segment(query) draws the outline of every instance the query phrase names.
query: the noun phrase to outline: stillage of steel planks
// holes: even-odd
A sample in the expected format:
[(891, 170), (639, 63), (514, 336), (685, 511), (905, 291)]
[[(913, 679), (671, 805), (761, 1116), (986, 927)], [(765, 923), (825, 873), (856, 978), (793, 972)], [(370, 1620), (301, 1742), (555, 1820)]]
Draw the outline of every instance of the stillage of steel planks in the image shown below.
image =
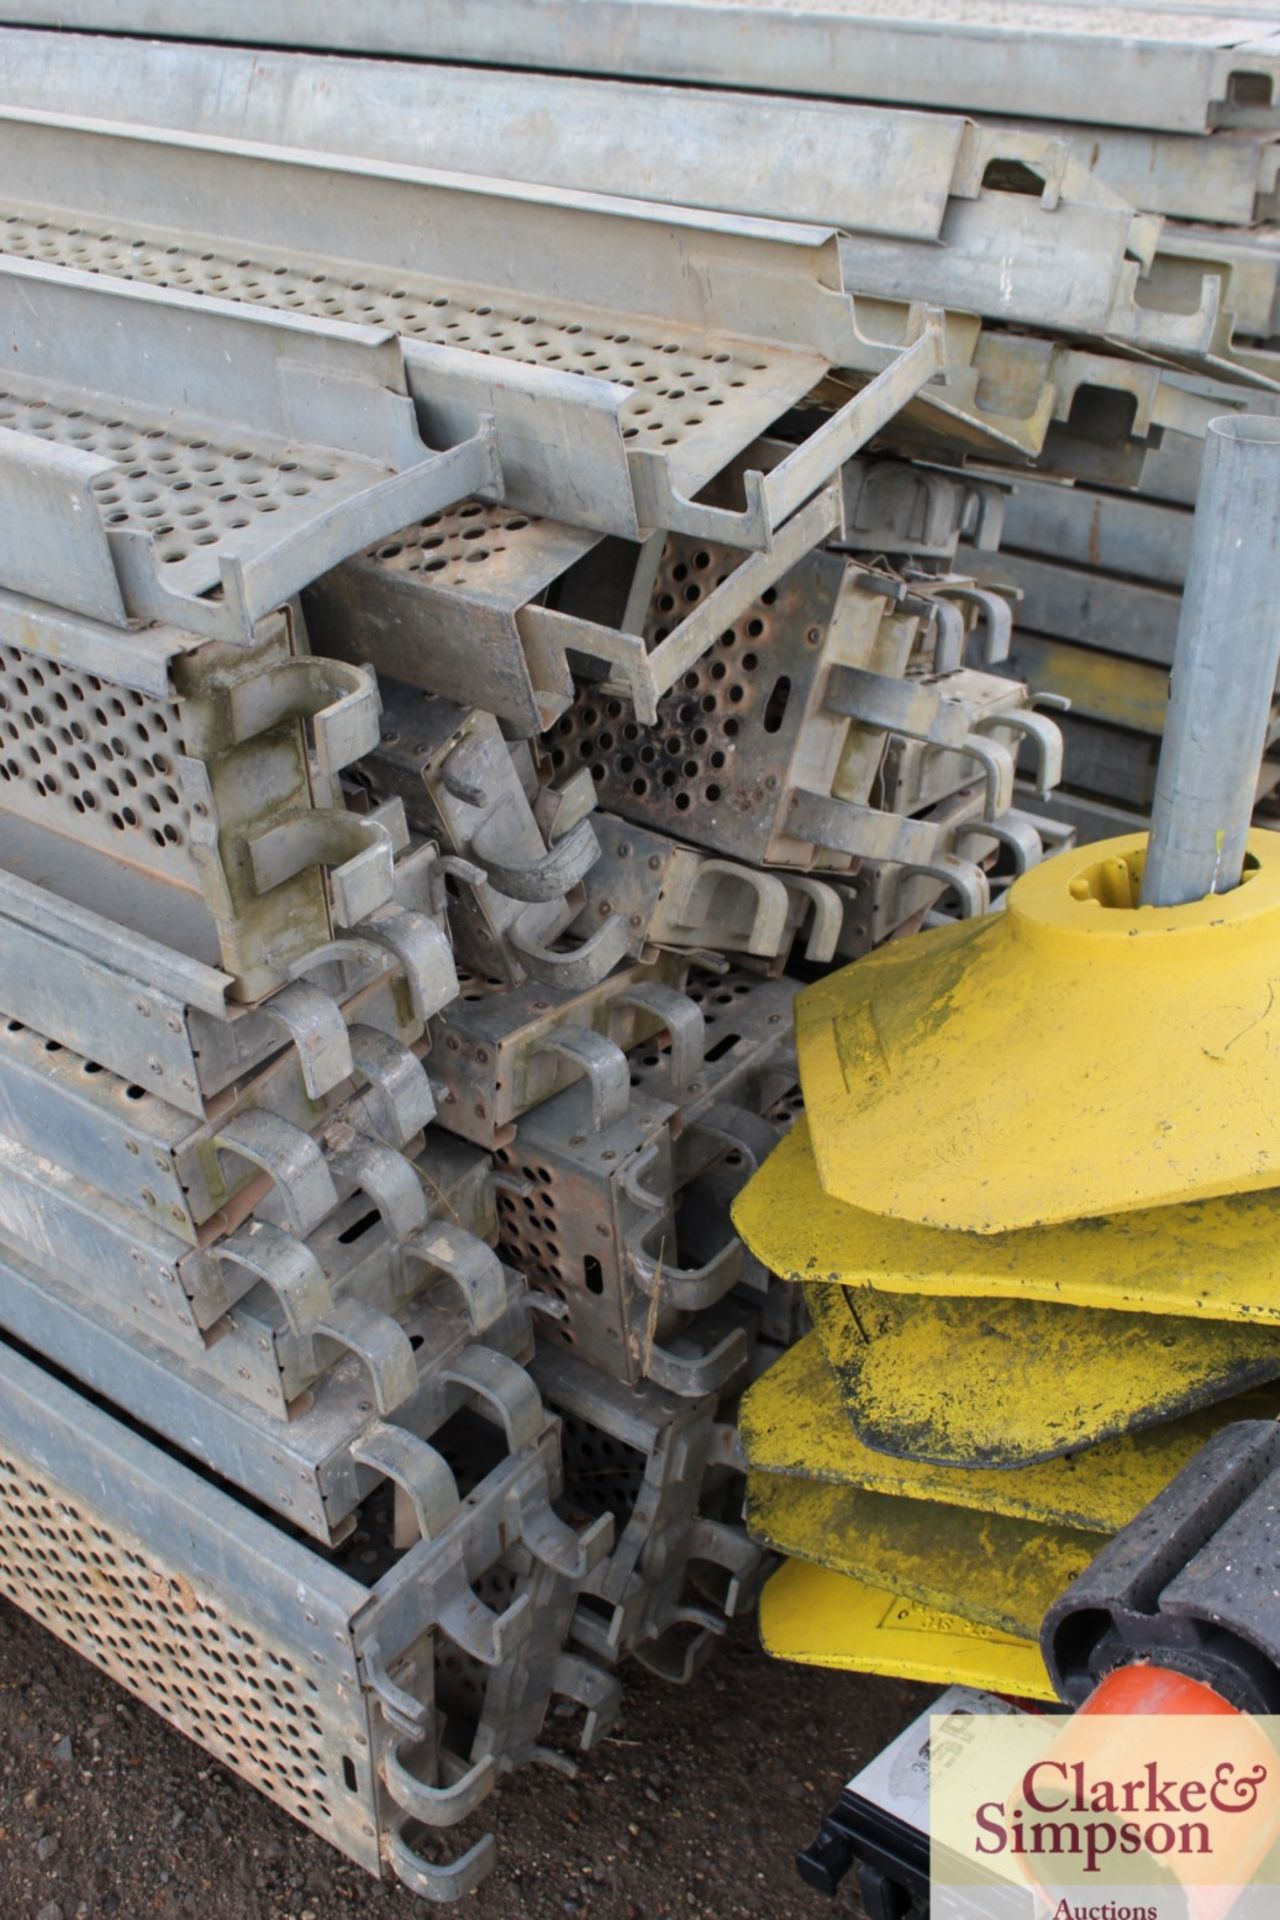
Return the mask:
[[(1280, 15), (1102, 10), (1057, 0), (1028, 26), (1011, 0), (974, 15), (653, 0), (363, 10), (358, 35), (337, 8), (9, 3), (0, 31), (0, 1441), (4, 1592), (369, 1870), (436, 1902), (464, 1896), (493, 1865), (492, 1797), (515, 1768), (572, 1765), (608, 1732), (630, 1661), (684, 1682), (758, 1594), (771, 1548), (803, 1556), (823, 1529), (867, 1524), (829, 1578), (945, 1603), (947, 1570), (984, 1526), (983, 1594), (1025, 1546), (1039, 1579), (967, 1616), (1020, 1635), (1074, 1564), (1076, 1512), (976, 1509), (893, 1481), (906, 1308), (877, 1293), (874, 1366), (815, 1291), (776, 1277), (735, 1232), (731, 1209), (803, 1108), (792, 1022), (799, 984), (927, 924), (986, 915), (1044, 854), (1145, 807), (1206, 423), (1279, 391), (1274, 208)], [(765, 1369), (808, 1330), (844, 1369), (830, 1395), (861, 1463), (799, 1502), (775, 1461), (739, 1443), (739, 1407)], [(1271, 1337), (1248, 1330), (1198, 1366), (1274, 1373)], [(964, 1301), (934, 1315), (940, 1393), (970, 1336)], [(901, 1542), (934, 1528), (927, 1587)], [(83, 1605), (82, 1554), (96, 1554), (95, 1610)]]

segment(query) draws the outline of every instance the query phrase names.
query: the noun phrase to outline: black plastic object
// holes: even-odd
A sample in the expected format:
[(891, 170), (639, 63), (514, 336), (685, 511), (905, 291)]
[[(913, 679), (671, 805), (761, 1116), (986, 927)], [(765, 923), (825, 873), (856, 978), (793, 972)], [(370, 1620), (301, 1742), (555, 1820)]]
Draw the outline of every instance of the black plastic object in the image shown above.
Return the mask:
[(823, 1819), (815, 1841), (796, 1855), (800, 1877), (810, 1886), (834, 1898), (847, 1874), (856, 1864), (860, 1898), (867, 1920), (923, 1920), (929, 1911), (929, 1840), (927, 1834), (845, 1788), (836, 1806)]
[[(928, 1920), (930, 1913), (930, 1841), (927, 1833), (846, 1787), (835, 1807), (823, 1819), (815, 1841), (796, 1855), (800, 1877), (809, 1885), (834, 1898), (851, 1869), (856, 1868), (858, 1892), (865, 1920)], [(972, 1916), (972, 1920), (1032, 1920), (1037, 1901), (1030, 1888), (989, 1880), (967, 1893), (955, 1885), (948, 1890), (946, 1910), (949, 1917)]]
[(1081, 1706), (1104, 1677), (1118, 1667), (1147, 1660), (1202, 1682), (1243, 1712), (1280, 1712), (1280, 1424), (1249, 1420), (1223, 1429), (1130, 1524), (1113, 1538), (1047, 1613), (1041, 1635), (1042, 1652), (1055, 1689), (1068, 1705)]

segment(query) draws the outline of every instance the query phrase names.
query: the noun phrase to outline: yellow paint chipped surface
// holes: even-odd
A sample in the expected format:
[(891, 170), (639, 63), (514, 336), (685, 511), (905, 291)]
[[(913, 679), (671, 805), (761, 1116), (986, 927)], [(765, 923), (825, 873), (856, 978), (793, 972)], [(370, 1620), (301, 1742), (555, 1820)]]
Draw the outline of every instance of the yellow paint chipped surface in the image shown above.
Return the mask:
[(902, 1678), (939, 1685), (962, 1684), (1031, 1699), (1054, 1698), (1036, 1642), (990, 1631), (853, 1578), (798, 1561), (788, 1561), (768, 1581), (760, 1603), (761, 1642), (771, 1655), (800, 1663)]
[(1280, 1332), (1273, 1328), (1161, 1318), (1007, 1300), (932, 1299), (813, 1284), (805, 1292), (824, 1353), (835, 1374), (841, 1399), (860, 1438), (874, 1449), (950, 1467), (1024, 1466), (1193, 1411), (1280, 1376)]
[(1122, 1311), (1280, 1325), (1280, 1188), (1007, 1233), (950, 1232), (876, 1215), (834, 1199), (819, 1184), (808, 1122), (802, 1117), (739, 1195), (732, 1210), (737, 1229), (754, 1254), (779, 1277), (919, 1294), (1018, 1298)]
[(1276, 1092), (1280, 1029), (1280, 839), (1256, 830), (1248, 842), (1257, 867), (1236, 891), (1172, 909), (1129, 906), (1113, 878), (1139, 867), (1145, 843), (1127, 837), (1062, 854), (1022, 876), (1009, 891), (1005, 912), (894, 942), (802, 992), (796, 1005), (800, 1068), (822, 1186), (847, 1204), (936, 1227), (991, 1234), (1280, 1184), (1280, 1105)]
[(1066, 1528), (1051, 1528), (962, 1508), (750, 1473), (747, 1484), (746, 1520), (752, 1536), (789, 1556), (831, 1569), (1003, 1633), (1036, 1637), (1045, 1613), (1100, 1550), (1098, 1536)]
[(964, 1469), (899, 1458), (868, 1448), (854, 1433), (816, 1334), (809, 1335), (786, 1353), (747, 1390), (740, 1408), (739, 1434), (749, 1467), (769, 1476), (859, 1487), (871, 1492), (973, 1508), (1010, 1517), (1109, 1535), (1129, 1522), (1222, 1426), (1239, 1419), (1275, 1418), (1280, 1409), (1280, 1390), (1268, 1387), (1185, 1417), (1067, 1456), (1016, 1469)]

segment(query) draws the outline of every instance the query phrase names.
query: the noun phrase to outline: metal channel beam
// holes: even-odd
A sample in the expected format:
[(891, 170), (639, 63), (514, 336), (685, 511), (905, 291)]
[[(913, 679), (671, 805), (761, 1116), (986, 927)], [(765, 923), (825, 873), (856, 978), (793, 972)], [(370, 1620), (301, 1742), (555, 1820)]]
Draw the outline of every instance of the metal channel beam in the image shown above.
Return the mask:
[(997, 216), (1007, 195), (982, 190), (987, 168), (1015, 162), (1043, 175), (1045, 217), (1062, 201), (1100, 201), (1086, 164), (1071, 151), (1071, 129), (1042, 131), (1000, 123), (981, 129), (962, 116), (727, 92), (485, 69), (329, 58), (240, 47), (97, 38), (76, 43), (74, 60), (60, 35), (0, 29), (0, 96), (11, 105), (365, 158), (592, 190), (922, 241), (940, 240), (950, 200), (982, 201)]
[(327, 567), (418, 513), (432, 511), (467, 493), (500, 490), (491, 428), (439, 455), (420, 440), (398, 340), (389, 332), (240, 306), (12, 258), (0, 261), (0, 336), (7, 390), (0, 404), (0, 585), (119, 627), (156, 618), (210, 637), (249, 643), (257, 622)]
[(1015, 588), (1023, 594), (1019, 614), (1021, 625), (1043, 634), (1166, 666), (1171, 663), (1180, 602), (1179, 591), (1096, 571), (1089, 567), (1063, 565), (1017, 553), (989, 556), (975, 552), (972, 557), (973, 574), (990, 585)]
[[(836, 277), (831, 227), (679, 208), (656, 214), (648, 202), (569, 188), (531, 187), (505, 178), (248, 143), (241, 139), (8, 109), (4, 184), (8, 200), (43, 191), (51, 207), (172, 227), (196, 238), (320, 253), (386, 274), (388, 287), (360, 286), (349, 306), (369, 323), (390, 325), (404, 302), (382, 309), (406, 271), (495, 293), (498, 289), (638, 319), (642, 315), (747, 342), (771, 343), (848, 364), (852, 318)], [(455, 343), (482, 347), (493, 328), (475, 327), (476, 340)], [(411, 338), (430, 337), (427, 314), (422, 329), (398, 328)], [(92, 254), (93, 234), (83, 232), (79, 252)], [(227, 196), (243, 201), (232, 213)]]
[(1101, 5), (1063, 4), (1050, 26), (1041, 15), (1034, 24), (1001, 0), (980, 0), (949, 17), (945, 6), (876, 0), (818, 6), (688, 0), (498, 0), (480, 8), (467, 0), (443, 0), (429, 9), (408, 9), (392, 0), (371, 0), (355, 14), (336, 0), (133, 0), (6, 0), (2, 18), (12, 25), (74, 27), (184, 39), (204, 39), (687, 82), (791, 93), (1195, 132), (1222, 124), (1280, 125), (1280, 105), (1274, 100), (1280, 50), (1269, 15), (1198, 16), (1155, 5), (1134, 22)]
[[(809, 391), (831, 364), (895, 377), (906, 401), (941, 368), (941, 350), (911, 353), (921, 325), (911, 301), (875, 321), (888, 335), (871, 339), (842, 287), (835, 238), (823, 229), (650, 206), (646, 203), (319, 156), (147, 129), (12, 115), (5, 122), (3, 243), (8, 254), (287, 312), (394, 329), (403, 339), (404, 376), (418, 404), (421, 432), (433, 445), (457, 440), (493, 412), (501, 472), (473, 490), (634, 538), (644, 529), (679, 524), (680, 505)], [(774, 525), (798, 506), (796, 475), (782, 467), (763, 486)], [(868, 437), (878, 424), (855, 399), (840, 420)], [(767, 544), (768, 528), (745, 544)]]
[[(310, 56), (245, 48), (100, 38), (74, 43), (57, 34), (0, 29), (0, 95), (8, 104), (324, 152), (573, 187), (588, 181), (596, 192), (743, 211), (742, 152), (768, 153), (768, 171), (753, 167), (750, 189), (755, 214), (922, 239), (936, 238), (961, 164), (973, 131), (963, 118), (734, 94), (491, 70)], [(1073, 165), (1058, 145), (1056, 170)]]
[[(1273, 133), (1223, 130), (1206, 139), (1202, 135), (1036, 121), (1037, 129), (1075, 144), (1099, 178), (1128, 203), (1147, 212), (1225, 227), (1240, 227), (1275, 219), (1280, 178), (1280, 143)], [(41, 49), (21, 49), (24, 68), (39, 54), (39, 104), (61, 104), (51, 57)], [(984, 120), (984, 124), (999, 126), (1018, 124)], [(32, 40), (46, 41), (51, 37), (31, 35)]]
[[(864, 242), (880, 238), (945, 246), (941, 272), (960, 255), (984, 259), (1000, 246), (1004, 271), (996, 317), (1025, 320), (1029, 313), (1010, 307), (1028, 271), (1043, 274), (1049, 244), (1087, 253), (1101, 274), (1114, 274), (1125, 251), (1148, 254), (1155, 231), (1091, 172), (1066, 139), (1027, 128), (979, 127), (964, 117), (559, 76), (354, 60), (316, 60), (301, 55), (96, 39), (83, 49), (89, 64), (51, 61), (34, 75), (23, 61), (0, 85), (14, 108), (88, 112), (105, 119), (430, 168), (838, 228)], [(1042, 181), (1040, 196), (985, 185), (1013, 167)], [(870, 273), (878, 254), (870, 247), (849, 256)], [(26, 35), (0, 37), (0, 48), (22, 54)], [(917, 297), (947, 299), (928, 283)]]
[(1163, 586), (1182, 586), (1191, 516), (1184, 508), (1130, 495), (1100, 492), (1083, 487), (1063, 487), (1020, 479), (1005, 502), (1002, 555), (1014, 552), (1128, 576)]
[[(91, 42), (116, 121), (136, 108), (142, 127), (193, 113), (192, 134), (243, 139), (245, 117), (259, 139), (412, 166), (462, 170), (481, 188), (484, 171), (554, 189), (624, 192), (641, 200), (839, 227), (846, 285), (871, 300), (923, 301), (1017, 325), (1088, 334), (1155, 352), (1228, 355), (1211, 258), (1200, 263), (1199, 288), (1161, 306), (1152, 273), (1159, 228), (1091, 174), (1067, 141), (1028, 130), (980, 128), (963, 119), (850, 107), (506, 73), (344, 61), (323, 62), (273, 54), (242, 72), (243, 50)], [(62, 165), (53, 128), (44, 137), (14, 113), (4, 135), (5, 198), (33, 217), (41, 199), (86, 213), (100, 167), (89, 144)], [(146, 230), (147, 219), (188, 231), (199, 223), (200, 199), (146, 148), (126, 166), (124, 145), (111, 151), (107, 218)], [(220, 207), (271, 227), (271, 207), (232, 177), (225, 192), (207, 188)], [(204, 74), (199, 90), (184, 71), (175, 76), (182, 108), (166, 105), (169, 74), (150, 70), (176, 57)], [(351, 182), (324, 194), (329, 225), (344, 226), (334, 209), (352, 198)], [(1041, 182), (1040, 194), (984, 185), (1011, 174)], [(752, 333), (749, 302), (739, 306), (731, 330)], [(238, 225), (236, 244), (271, 244)], [(334, 255), (363, 260), (359, 249), (330, 242)], [(763, 182), (756, 158), (765, 146), (774, 156)], [(40, 242), (45, 257), (57, 257), (47, 224)], [(1059, 270), (1065, 252), (1076, 262), (1068, 281)], [(791, 121), (807, 120), (797, 140)]]

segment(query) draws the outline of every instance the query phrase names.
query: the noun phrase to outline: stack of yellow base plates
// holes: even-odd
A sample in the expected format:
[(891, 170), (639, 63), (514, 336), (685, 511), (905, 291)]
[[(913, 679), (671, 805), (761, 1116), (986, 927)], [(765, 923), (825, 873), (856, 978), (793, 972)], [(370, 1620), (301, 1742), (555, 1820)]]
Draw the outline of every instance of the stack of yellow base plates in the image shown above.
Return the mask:
[(1280, 947), (1280, 849), (1275, 835), (1254, 834), (1247, 882), (1233, 894), (1169, 910), (1136, 907), (1142, 850), (1120, 842), (1061, 856), (1015, 883), (1004, 914), (889, 946), (801, 995), (796, 1019), (807, 1114), (743, 1192), (734, 1215), (744, 1241), (776, 1275), (802, 1286), (815, 1330), (747, 1393), (742, 1419), (752, 1531), (791, 1559), (767, 1589), (761, 1615), (766, 1646), (783, 1657), (1036, 1694), (1048, 1690), (1035, 1642), (1045, 1611), (1115, 1530), (1130, 1521), (1222, 1424), (1279, 1413), (1280, 1261), (1280, 1066), (1280, 999), (1270, 981)]

